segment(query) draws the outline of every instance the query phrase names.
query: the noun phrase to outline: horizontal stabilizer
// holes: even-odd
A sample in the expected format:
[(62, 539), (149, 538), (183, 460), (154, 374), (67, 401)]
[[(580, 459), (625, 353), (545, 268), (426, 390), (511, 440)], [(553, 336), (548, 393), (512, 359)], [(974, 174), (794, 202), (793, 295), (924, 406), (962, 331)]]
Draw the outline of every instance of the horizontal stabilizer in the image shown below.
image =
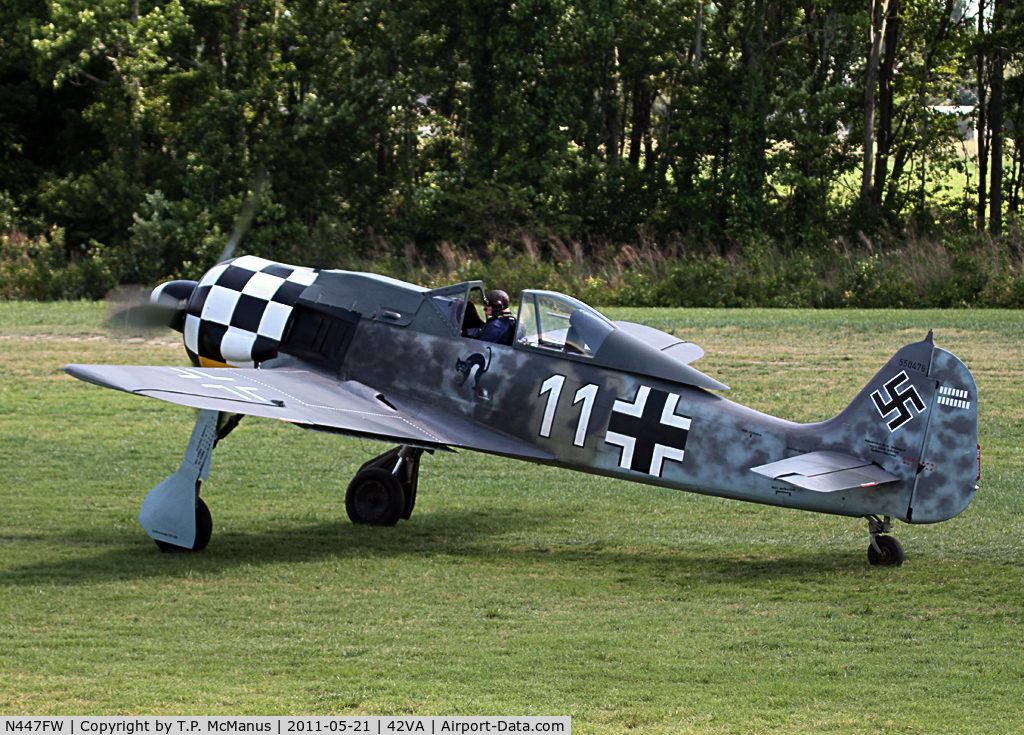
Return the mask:
[(779, 461), (750, 468), (753, 472), (772, 479), (781, 480), (798, 487), (818, 492), (833, 492), (870, 486), (897, 481), (898, 477), (887, 472), (871, 462), (835, 452), (820, 451), (800, 455)]
[(703, 357), (705, 353), (701, 347), (691, 342), (685, 341), (652, 327), (624, 321), (614, 321), (614, 325), (632, 336), (665, 353), (682, 363), (689, 364)]

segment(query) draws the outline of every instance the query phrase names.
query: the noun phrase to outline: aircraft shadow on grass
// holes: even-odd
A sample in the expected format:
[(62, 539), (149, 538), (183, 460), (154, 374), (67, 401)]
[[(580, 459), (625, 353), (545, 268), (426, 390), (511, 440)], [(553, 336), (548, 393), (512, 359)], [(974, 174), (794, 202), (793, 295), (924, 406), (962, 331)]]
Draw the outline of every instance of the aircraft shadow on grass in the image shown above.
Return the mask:
[[(751, 551), (722, 553), (722, 549), (689, 547), (671, 552), (657, 549), (637, 553), (602, 547), (600, 543), (568, 549), (563, 544), (577, 541), (542, 543), (537, 540), (498, 540), (506, 535), (536, 530), (546, 524), (542, 518), (521, 513), (482, 513), (478, 511), (447, 511), (443, 514), (422, 513), (417, 523), (401, 526), (383, 535), (374, 530), (335, 521), (256, 532), (222, 532), (205, 555), (163, 554), (138, 543), (126, 544), (120, 535), (94, 541), (96, 552), (90, 556), (28, 564), (0, 571), (0, 587), (76, 587), (122, 580), (181, 578), (182, 573), (231, 574), (239, 568), (336, 560), (434, 559), (439, 556), (499, 562), (505, 566), (511, 561), (532, 564), (548, 562), (554, 567), (572, 563), (586, 566), (588, 575), (616, 574), (621, 581), (648, 580), (650, 584), (676, 589), (696, 585), (740, 585), (782, 578), (792, 582), (822, 580), (837, 571), (855, 571), (861, 567), (843, 550), (806, 552), (793, 550), (780, 556), (751, 557)], [(77, 533), (74, 538), (46, 537), (47, 545), (83, 547)]]

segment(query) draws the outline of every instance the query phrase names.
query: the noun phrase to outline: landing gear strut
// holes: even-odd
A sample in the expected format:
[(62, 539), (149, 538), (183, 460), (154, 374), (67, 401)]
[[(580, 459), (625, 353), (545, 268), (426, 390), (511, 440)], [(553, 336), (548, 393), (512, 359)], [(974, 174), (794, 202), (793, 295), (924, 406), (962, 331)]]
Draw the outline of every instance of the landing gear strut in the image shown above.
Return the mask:
[(236, 427), (242, 418), (241, 414), (230, 415), (211, 410), (201, 410), (179, 470), (152, 489), (148, 494), (138, 515), (139, 522), (163, 552), (198, 551), (205, 549), (212, 535), (212, 517), (206, 504), (199, 496), (201, 484), (208, 476), (213, 448)]
[(424, 450), (403, 445), (395, 448), (363, 464), (349, 485), (346, 494), (346, 510), (351, 521), (356, 524), (388, 526), (395, 525), (399, 519), (409, 519), (415, 504), (418, 481), (419, 460)]
[(869, 527), (870, 543), (868, 549), (868, 557), (870, 565), (881, 566), (899, 566), (903, 564), (905, 555), (902, 545), (896, 538), (884, 534), (891, 533), (891, 520), (889, 516), (884, 516), (884, 520), (880, 520), (877, 516), (871, 515), (867, 517)]

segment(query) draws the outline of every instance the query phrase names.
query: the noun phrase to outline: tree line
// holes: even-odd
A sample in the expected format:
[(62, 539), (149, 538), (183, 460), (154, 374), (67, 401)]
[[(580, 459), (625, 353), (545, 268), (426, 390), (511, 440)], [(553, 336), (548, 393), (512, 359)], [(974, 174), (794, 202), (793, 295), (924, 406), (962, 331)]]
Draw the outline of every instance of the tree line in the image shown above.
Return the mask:
[(172, 276), (194, 276), (215, 261), (259, 170), (269, 172), (261, 207), (243, 248), (267, 257), (322, 267), (397, 260), (442, 263), (441, 246), (472, 258), (521, 241), (548, 254), (570, 249), (599, 260), (621, 247), (726, 258), (771, 250), (816, 257), (853, 245), (985, 232), (1000, 237), (1009, 263), (1020, 263), (1018, 217), (1022, 184), (1024, 6), (1014, 0), (462, 0), (7, 0), (0, 11), (0, 224), (7, 270), (76, 268), (78, 289), (89, 296), (114, 283), (153, 283)]

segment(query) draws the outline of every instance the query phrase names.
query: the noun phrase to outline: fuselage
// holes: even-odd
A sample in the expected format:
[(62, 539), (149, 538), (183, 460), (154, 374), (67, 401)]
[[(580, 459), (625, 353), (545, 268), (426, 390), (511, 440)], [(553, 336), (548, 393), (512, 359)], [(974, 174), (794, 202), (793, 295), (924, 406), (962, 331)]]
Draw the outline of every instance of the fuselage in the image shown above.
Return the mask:
[[(372, 274), (302, 269), (247, 256), (216, 267), (201, 280), (190, 299), (184, 330), (187, 352), (201, 366), (267, 367), (293, 360), (332, 378), (369, 385), (395, 404), (409, 398), (543, 449), (559, 467), (666, 487), (759, 503), (852, 516), (883, 515), (908, 520), (918, 468), (903, 461), (884, 437), (877, 452), (847, 420), (803, 425), (769, 416), (728, 400), (712, 390), (723, 385), (615, 325), (581, 303), (549, 292), (523, 292), (522, 300), (537, 307), (520, 313), (520, 331), (511, 347), (462, 337), (466, 308), (478, 281), (431, 291)], [(851, 452), (851, 442), (856, 452), (876, 451), (876, 464), (900, 478), (883, 488), (868, 486), (833, 492), (815, 492), (757, 474), (751, 468), (803, 453), (823, 451)]]
[[(702, 388), (649, 376), (608, 369), (571, 355), (551, 355), (519, 345), (493, 345), (459, 337), (447, 338), (401, 331), (391, 325), (370, 323), (360, 325), (361, 335), (354, 339), (339, 377), (371, 385), (384, 392), (413, 397), (547, 450), (557, 458), (552, 464), (574, 470), (726, 498), (854, 516), (880, 514), (903, 518), (910, 502), (910, 486), (881, 494), (871, 488), (825, 494), (801, 489), (754, 474), (750, 468), (799, 452), (836, 449), (820, 439), (817, 424), (804, 425), (776, 418), (741, 405)], [(472, 372), (466, 380), (456, 366), (474, 357)]]

